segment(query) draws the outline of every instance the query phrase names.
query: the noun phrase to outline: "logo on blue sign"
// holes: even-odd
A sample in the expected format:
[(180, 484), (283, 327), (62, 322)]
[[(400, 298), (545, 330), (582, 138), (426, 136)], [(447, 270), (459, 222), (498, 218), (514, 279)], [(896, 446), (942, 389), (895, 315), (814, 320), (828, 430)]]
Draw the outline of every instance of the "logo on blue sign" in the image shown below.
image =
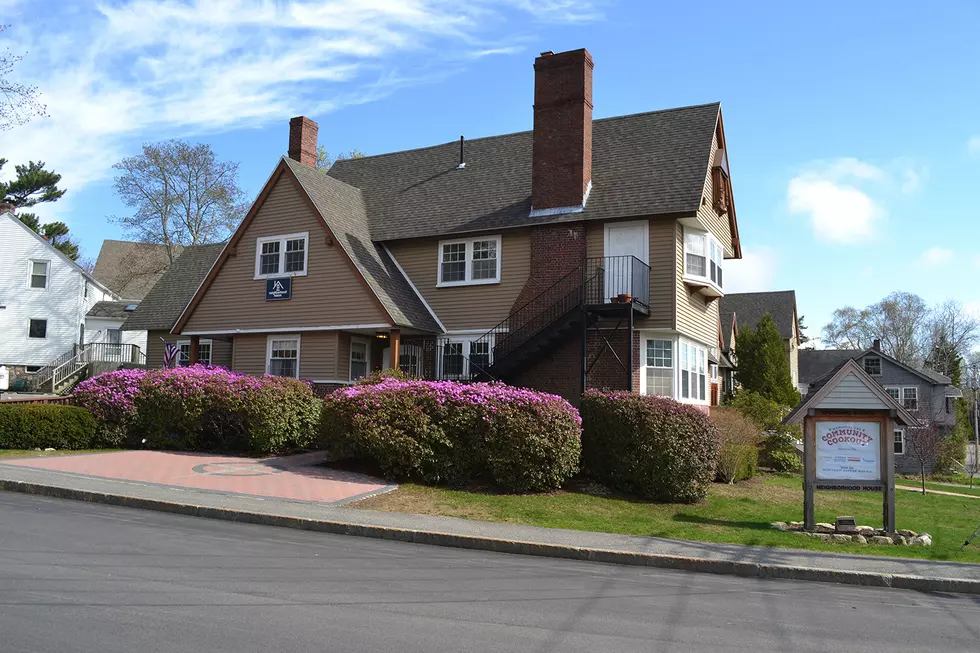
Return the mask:
[(287, 300), (291, 298), (291, 277), (286, 277), (282, 278), (273, 278), (267, 279), (266, 290), (266, 300)]

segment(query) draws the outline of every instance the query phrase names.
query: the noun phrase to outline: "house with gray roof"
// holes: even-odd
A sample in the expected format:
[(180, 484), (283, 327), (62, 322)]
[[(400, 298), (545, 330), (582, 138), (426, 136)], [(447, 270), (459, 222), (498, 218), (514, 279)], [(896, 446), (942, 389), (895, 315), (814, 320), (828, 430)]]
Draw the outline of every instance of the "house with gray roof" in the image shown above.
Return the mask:
[[(161, 244), (144, 242), (112, 240), (107, 239), (103, 241), (93, 272), (93, 276), (108, 287), (119, 297), (130, 302), (142, 300), (167, 269), (171, 262), (167, 247)], [(176, 246), (174, 255), (178, 255), (182, 247)]]
[(204, 340), (231, 342), (231, 367), (244, 373), (294, 375), (328, 387), (349, 383), (377, 368), (398, 367), (413, 375), (437, 379), (495, 379), (561, 394), (574, 400), (587, 387), (617, 388), (666, 396), (707, 408), (720, 354), (718, 326), (726, 260), (742, 257), (722, 114), (715, 103), (592, 120), (592, 57), (585, 49), (539, 56), (534, 62), (533, 129), (519, 133), (455, 140), (410, 150), (338, 161), (327, 171), (315, 169), (318, 125), (304, 116), (289, 121), (288, 156), (279, 161), (239, 227), (190, 296), (169, 331), (199, 353)]
[[(951, 433), (956, 421), (954, 399), (963, 395), (961, 390), (953, 386), (950, 378), (928, 368), (918, 369), (903, 363), (881, 351), (880, 343), (876, 340), (871, 348), (863, 350), (854, 349), (834, 350), (800, 350), (799, 361), (801, 392), (806, 396), (816, 391), (847, 361), (853, 360), (893, 398), (901, 404), (923, 424), (934, 425), (947, 434)], [(919, 471), (912, 462), (904, 458), (906, 451), (906, 430), (899, 428), (894, 435), (894, 446), (896, 466), (900, 471), (914, 473)]]
[(737, 336), (739, 328), (755, 328), (766, 313), (771, 316), (783, 340), (793, 386), (799, 387), (800, 376), (799, 369), (800, 331), (795, 290), (782, 291), (745, 293), (730, 293), (721, 298), (719, 307), (724, 351), (737, 359)]

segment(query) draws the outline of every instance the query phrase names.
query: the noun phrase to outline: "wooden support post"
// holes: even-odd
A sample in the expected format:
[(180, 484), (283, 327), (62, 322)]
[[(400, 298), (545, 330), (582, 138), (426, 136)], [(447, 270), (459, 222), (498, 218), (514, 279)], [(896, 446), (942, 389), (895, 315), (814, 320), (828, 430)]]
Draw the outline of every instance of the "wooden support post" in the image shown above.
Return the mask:
[(400, 329), (390, 329), (390, 336), (389, 367), (396, 369), (400, 369)]
[(194, 365), (199, 362), (199, 358), (200, 336), (190, 336), (189, 361), (189, 365)]
[(816, 478), (816, 421), (814, 417), (808, 415), (804, 421), (804, 530), (813, 531), (815, 527), (815, 511), (814, 506)]
[(888, 415), (882, 422), (881, 442), (882, 446), (881, 457), (882, 470), (881, 479), (884, 485), (883, 494), (883, 527), (886, 532), (893, 534), (896, 530), (895, 490), (894, 447), (894, 419)]

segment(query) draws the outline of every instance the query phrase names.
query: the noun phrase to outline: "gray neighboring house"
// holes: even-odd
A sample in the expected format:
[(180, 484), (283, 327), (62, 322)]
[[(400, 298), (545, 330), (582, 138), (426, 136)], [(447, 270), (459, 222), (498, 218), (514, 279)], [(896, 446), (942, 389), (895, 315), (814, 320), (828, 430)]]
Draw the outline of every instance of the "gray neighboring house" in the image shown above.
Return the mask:
[(800, 342), (799, 319), (794, 290), (783, 291), (744, 293), (729, 293), (720, 299), (719, 311), (724, 353), (737, 359), (737, 341), (739, 328), (751, 327), (753, 330), (766, 313), (771, 315), (784, 343), (793, 384), (799, 389), (800, 384), (799, 361)]
[[(122, 325), (122, 331), (147, 331), (146, 347), (147, 367), (163, 367), (166, 341), (181, 347), (181, 361), (189, 360), (190, 338), (171, 335), (172, 328), (214, 264), (225, 245), (221, 244), (187, 246), (159, 278)], [(199, 360), (203, 363), (232, 367), (232, 337), (216, 337), (200, 340)]]
[[(822, 386), (840, 366), (850, 359), (857, 361), (868, 374), (921, 422), (934, 424), (948, 434), (955, 425), (954, 399), (963, 395), (961, 391), (953, 386), (950, 378), (929, 369), (916, 369), (904, 364), (880, 351), (880, 344), (875, 340), (875, 346), (865, 350), (800, 350), (799, 355), (800, 391), (805, 395)], [(900, 472), (915, 473), (919, 472), (914, 462), (905, 458), (906, 449), (905, 430), (899, 427), (893, 435), (896, 467)]]

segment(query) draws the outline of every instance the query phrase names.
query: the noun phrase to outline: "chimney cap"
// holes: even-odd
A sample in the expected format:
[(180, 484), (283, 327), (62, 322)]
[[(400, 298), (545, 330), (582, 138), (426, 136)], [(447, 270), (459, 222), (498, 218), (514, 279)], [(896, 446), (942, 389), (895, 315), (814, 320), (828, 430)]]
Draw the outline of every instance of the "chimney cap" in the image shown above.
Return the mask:
[(542, 57), (551, 56), (555, 53), (553, 51), (549, 50), (550, 51), (541, 52), (540, 55)]

